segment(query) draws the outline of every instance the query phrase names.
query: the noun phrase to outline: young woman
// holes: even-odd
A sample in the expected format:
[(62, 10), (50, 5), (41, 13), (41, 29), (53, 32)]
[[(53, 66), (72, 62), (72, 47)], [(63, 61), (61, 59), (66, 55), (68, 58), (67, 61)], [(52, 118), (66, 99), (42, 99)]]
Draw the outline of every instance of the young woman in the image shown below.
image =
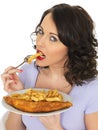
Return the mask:
[[(41, 20), (36, 28), (34, 33), (36, 34), (36, 43), (35, 47), (37, 52), (41, 52), (43, 55), (38, 57), (35, 62), (28, 64), (23, 65), (22, 69), (17, 69), (14, 67), (8, 67), (1, 76), (2, 80), (4, 84), (4, 89), (8, 92), (19, 90), (30, 87), (41, 88), (58, 89), (58, 90), (68, 94), (72, 97), (73, 101), (73, 106), (68, 110), (60, 114), (49, 116), (37, 117), (33, 117), (15, 114), (10, 112), (8, 118), (6, 122), (6, 130), (65, 130), (98, 130), (98, 86), (97, 71), (96, 67), (97, 65), (96, 61), (97, 53), (95, 48), (98, 47), (98, 42), (93, 33), (94, 29), (93, 21), (89, 15), (82, 7), (78, 6), (71, 6), (67, 4), (60, 4), (55, 6), (45, 11), (41, 19)], [(19, 73), (19, 78), (18, 76), (16, 73)]]

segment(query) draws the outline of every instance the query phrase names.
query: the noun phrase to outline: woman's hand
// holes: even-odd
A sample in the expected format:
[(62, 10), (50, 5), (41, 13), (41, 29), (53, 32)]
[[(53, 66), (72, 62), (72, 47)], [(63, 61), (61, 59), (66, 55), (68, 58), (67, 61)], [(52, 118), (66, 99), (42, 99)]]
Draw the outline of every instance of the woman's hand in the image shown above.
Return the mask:
[(60, 114), (56, 114), (58, 115), (47, 116), (43, 116), (39, 117), (39, 119), (46, 128), (48, 130), (64, 130), (61, 125), (60, 120)]
[(19, 73), (23, 71), (18, 69), (17, 69), (11, 66), (7, 68), (6, 68), (3, 74), (1, 74), (1, 78), (3, 82), (4, 86), (4, 90), (8, 92), (11, 92), (16, 90), (20, 90), (24, 88), (23, 85), (18, 76), (16, 73)]

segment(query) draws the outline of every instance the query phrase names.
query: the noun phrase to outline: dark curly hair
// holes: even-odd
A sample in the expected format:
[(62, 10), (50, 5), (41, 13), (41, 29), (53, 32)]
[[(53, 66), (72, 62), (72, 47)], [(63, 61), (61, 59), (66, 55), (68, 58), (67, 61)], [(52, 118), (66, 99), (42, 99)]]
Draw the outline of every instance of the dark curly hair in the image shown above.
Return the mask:
[(68, 47), (68, 60), (65, 64), (66, 67), (67, 65), (68, 70), (69, 71), (65, 72), (65, 77), (70, 84), (73, 85), (73, 84), (82, 85), (86, 79), (87, 80), (88, 80), (97, 76), (98, 73), (97, 68), (97, 63), (96, 59), (97, 55), (97, 52), (95, 48), (98, 47), (98, 42), (94, 34), (94, 25), (93, 21), (90, 16), (82, 7), (78, 6), (73, 6), (66, 4), (62, 3), (54, 6), (43, 13), (40, 23), (39, 22), (38, 27), (42, 22), (44, 18), (48, 13), (52, 13), (52, 17), (55, 24), (57, 28), (58, 34), (60, 40), (64, 45)]

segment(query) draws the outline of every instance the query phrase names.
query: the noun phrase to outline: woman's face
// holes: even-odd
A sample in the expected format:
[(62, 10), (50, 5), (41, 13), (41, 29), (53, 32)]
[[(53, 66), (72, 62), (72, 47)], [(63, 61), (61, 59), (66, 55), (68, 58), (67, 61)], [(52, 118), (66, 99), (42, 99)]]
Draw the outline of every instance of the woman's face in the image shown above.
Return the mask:
[(68, 51), (68, 49), (59, 39), (57, 29), (53, 20), (52, 17), (51, 13), (50, 13), (46, 15), (41, 24), (37, 29), (36, 32), (37, 30), (37, 35), (36, 46), (37, 52), (42, 52), (40, 53), (44, 54), (36, 59), (36, 63), (37, 65), (42, 67), (47, 66), (62, 67), (64, 66), (64, 64), (68, 57), (67, 55)]

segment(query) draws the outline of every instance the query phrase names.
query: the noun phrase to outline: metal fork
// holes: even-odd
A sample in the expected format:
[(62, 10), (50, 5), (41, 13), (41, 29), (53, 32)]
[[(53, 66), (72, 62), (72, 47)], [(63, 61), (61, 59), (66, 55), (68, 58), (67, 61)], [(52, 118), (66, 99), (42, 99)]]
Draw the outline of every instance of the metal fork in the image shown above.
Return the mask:
[(23, 62), (14, 68), (18, 68), (25, 63), (28, 62), (28, 58), (32, 55), (29, 55), (25, 57)]
[(31, 63), (31, 61), (39, 56), (43, 55), (42, 54), (40, 51), (39, 53), (37, 53), (33, 55), (29, 55), (25, 57), (23, 62), (17, 66), (15, 67), (17, 68), (24, 64), (26, 62)]

